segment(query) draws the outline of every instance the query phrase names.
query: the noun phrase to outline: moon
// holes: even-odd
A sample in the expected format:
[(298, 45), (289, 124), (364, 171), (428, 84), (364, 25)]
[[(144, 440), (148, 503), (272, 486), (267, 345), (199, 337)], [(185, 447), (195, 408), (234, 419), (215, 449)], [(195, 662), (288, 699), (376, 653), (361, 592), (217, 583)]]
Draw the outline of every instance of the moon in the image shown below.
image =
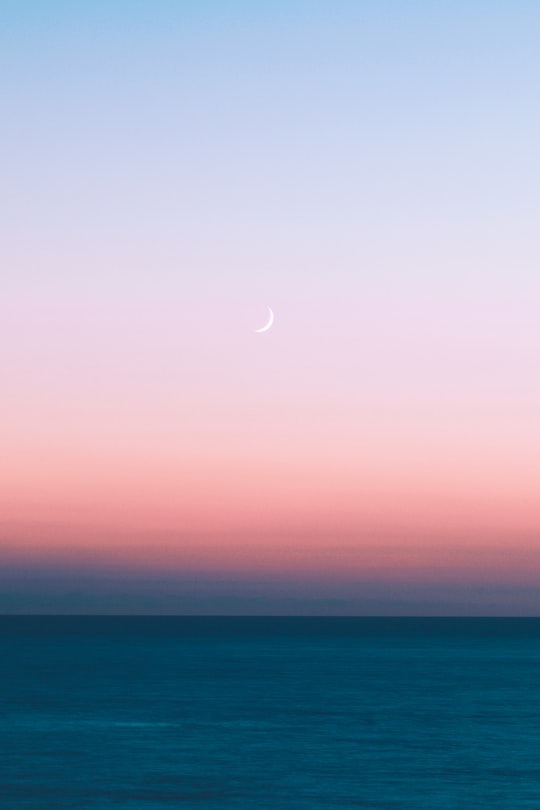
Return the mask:
[(272, 327), (274, 320), (274, 314), (271, 308), (269, 307), (268, 306), (269, 314), (269, 319), (267, 323), (262, 327), (253, 331), (257, 333), (262, 333), (267, 331)]

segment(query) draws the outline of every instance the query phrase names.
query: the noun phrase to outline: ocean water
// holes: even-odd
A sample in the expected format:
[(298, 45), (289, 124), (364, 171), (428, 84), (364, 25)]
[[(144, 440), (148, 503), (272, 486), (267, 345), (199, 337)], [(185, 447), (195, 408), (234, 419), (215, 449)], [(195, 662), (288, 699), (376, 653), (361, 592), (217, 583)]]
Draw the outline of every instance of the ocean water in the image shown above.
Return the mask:
[(467, 619), (87, 617), (1, 617), (0, 622), (0, 806), (6, 810), (22, 808), (41, 810), (164, 810), (171, 807), (276, 810), (283, 808), (393, 810), (540, 809), (540, 619)]

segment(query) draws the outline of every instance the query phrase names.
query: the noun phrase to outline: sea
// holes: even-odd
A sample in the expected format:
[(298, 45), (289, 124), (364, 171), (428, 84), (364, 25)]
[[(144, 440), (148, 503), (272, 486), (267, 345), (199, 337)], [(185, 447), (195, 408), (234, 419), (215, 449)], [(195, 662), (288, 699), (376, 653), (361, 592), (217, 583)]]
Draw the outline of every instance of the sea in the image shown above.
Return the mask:
[(365, 810), (534, 810), (540, 809), (540, 618), (362, 618), (1, 616), (0, 621), (0, 807), (4, 810), (202, 810), (256, 810), (358, 808)]

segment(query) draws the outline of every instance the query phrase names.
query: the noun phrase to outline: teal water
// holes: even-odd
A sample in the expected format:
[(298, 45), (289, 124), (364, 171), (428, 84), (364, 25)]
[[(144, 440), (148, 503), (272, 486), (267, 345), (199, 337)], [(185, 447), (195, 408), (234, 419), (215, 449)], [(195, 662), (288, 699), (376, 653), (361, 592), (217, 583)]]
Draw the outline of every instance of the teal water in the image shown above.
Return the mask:
[(0, 622), (0, 687), (1, 807), (47, 810), (164, 810), (171, 807), (276, 810), (283, 808), (363, 808), (367, 810), (539, 809), (540, 805), (540, 619), (206, 618), (154, 617), (1, 617)]

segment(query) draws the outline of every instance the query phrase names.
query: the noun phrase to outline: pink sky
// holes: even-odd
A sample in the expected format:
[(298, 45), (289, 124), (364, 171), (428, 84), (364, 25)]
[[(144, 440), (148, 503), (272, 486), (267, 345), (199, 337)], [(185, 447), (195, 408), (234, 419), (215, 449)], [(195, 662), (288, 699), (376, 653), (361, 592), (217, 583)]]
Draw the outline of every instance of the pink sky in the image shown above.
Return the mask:
[[(213, 20), (170, 10), (168, 25), (136, 18), (128, 35), (120, 19), (103, 20), (97, 3), (94, 26), (15, 29), (3, 56), (16, 80), (8, 100), (6, 199), (0, 297), (1, 464), (0, 469), (0, 561), (5, 565), (89, 567), (120, 577), (160, 572), (305, 582), (338, 596), (344, 583), (371, 582), (384, 594), (396, 587), (431, 590), (429, 610), (437, 612), (436, 584), (446, 587), (446, 603), (467, 610), (462, 584), (477, 587), (475, 611), (486, 585), (501, 588), (485, 610), (508, 609), (514, 592), (516, 609), (538, 610), (518, 594), (538, 581), (540, 446), (540, 282), (537, 231), (537, 105), (530, 104), (538, 53), (528, 14), (478, 16), (463, 25), (464, 4), (428, 18), (417, 5), (395, 31), (386, 15), (345, 4), (337, 18), (321, 8), (308, 21), (299, 13)], [(268, 305), (275, 311), (275, 326), (265, 334), (254, 333), (266, 320)]]

